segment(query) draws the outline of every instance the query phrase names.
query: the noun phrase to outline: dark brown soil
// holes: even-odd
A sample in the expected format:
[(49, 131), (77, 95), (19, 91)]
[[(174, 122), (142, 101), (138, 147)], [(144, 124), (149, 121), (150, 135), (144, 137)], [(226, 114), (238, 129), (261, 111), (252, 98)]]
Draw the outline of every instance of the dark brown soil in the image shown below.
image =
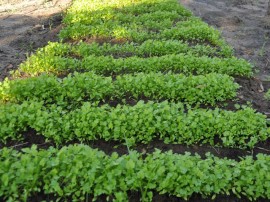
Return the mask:
[[(165, 194), (162, 195), (156, 192), (153, 192), (153, 202), (246, 202), (250, 201), (244, 196), (240, 196), (242, 197), (240, 199), (230, 193), (230, 196), (222, 195), (217, 195), (215, 199), (210, 199), (204, 198), (201, 196), (197, 194), (192, 195), (188, 200), (186, 200), (176, 197)], [(56, 201), (57, 199), (56, 197), (50, 194), (44, 194), (44, 192), (42, 192), (37, 195), (34, 195), (30, 197), (27, 201), (28, 202), (34, 202), (43, 201), (47, 202)], [(139, 192), (131, 191), (133, 192), (128, 192), (129, 200), (129, 202), (137, 202), (141, 201), (141, 195)], [(107, 196), (103, 195), (99, 197), (98, 196), (97, 202), (102, 202), (107, 201)], [(259, 199), (254, 202), (269, 202), (269, 200), (263, 199)], [(71, 197), (65, 199), (65, 202), (71, 202), (73, 201)], [(89, 196), (88, 201), (92, 201), (93, 197), (94, 196)], [(113, 201), (113, 197), (110, 197), (110, 198), (109, 202)], [(0, 202), (5, 200), (0, 198)], [(63, 200), (59, 201), (62, 202)]]
[[(266, 141), (259, 143), (255, 145), (254, 149), (245, 149), (227, 148), (208, 145), (207, 144), (201, 145), (197, 144), (197, 145), (171, 144), (165, 144), (164, 141), (157, 139), (148, 144), (144, 144), (140, 143), (134, 146), (130, 147), (126, 146), (124, 142), (112, 141), (99, 140), (91, 141), (84, 141), (83, 144), (88, 145), (93, 148), (96, 148), (103, 151), (110, 156), (113, 152), (117, 152), (121, 155), (128, 154), (130, 150), (135, 150), (139, 152), (144, 154), (153, 152), (158, 149), (164, 152), (171, 150), (175, 153), (180, 154), (185, 154), (185, 152), (189, 152), (192, 154), (199, 154), (203, 159), (206, 153), (210, 153), (220, 158), (228, 158), (238, 160), (242, 157), (249, 155), (256, 157), (257, 153), (261, 153), (270, 155), (270, 138)], [(78, 141), (74, 141), (65, 143), (58, 146), (51, 140), (46, 141), (45, 136), (40, 135), (32, 129), (27, 130), (29, 131), (24, 132), (20, 141), (15, 141), (9, 140), (6, 144), (0, 143), (0, 149), (4, 147), (14, 148), (12, 149), (20, 150), (24, 148), (30, 147), (35, 144), (40, 149), (46, 149), (52, 146), (55, 147), (60, 147), (77, 144), (81, 143)]]
[[(243, 195), (240, 199), (234, 196), (219, 195), (214, 199), (213, 200), (204, 198), (202, 196), (198, 195), (194, 195), (188, 200), (181, 199), (177, 197), (171, 196), (167, 194), (162, 195), (158, 193), (154, 192), (153, 195), (153, 202), (246, 202), (250, 201), (245, 197)], [(27, 202), (31, 202), (44, 201), (48, 202), (52, 201), (56, 201), (56, 197), (55, 197), (51, 195), (39, 194), (40, 195), (33, 196), (28, 200), (27, 201)], [(134, 191), (128, 193), (129, 197), (129, 202), (139, 202), (141, 198), (141, 194), (138, 192), (134, 192)], [(108, 197), (104, 196), (100, 196), (97, 200), (97, 202), (102, 202), (107, 201), (106, 198)], [(258, 202), (269, 202), (269, 200), (263, 199), (259, 199), (255, 201)], [(68, 202), (72, 202), (72, 199), (67, 199), (64, 201)], [(89, 200), (87, 201), (92, 201), (93, 197), (89, 196)], [(112, 196), (109, 202), (113, 201), (113, 200)]]
[[(242, 87), (238, 90), (238, 94), (237, 96), (238, 100), (237, 103), (240, 104), (245, 104), (250, 103), (251, 106), (259, 112), (264, 114), (268, 116), (270, 116), (270, 106), (269, 101), (264, 98), (265, 93), (265, 89), (268, 89), (270, 86), (270, 82), (268, 81), (262, 81), (255, 77), (253, 77), (249, 79), (245, 78), (236, 78), (236, 82)], [(234, 104), (236, 102), (231, 102), (232, 103)], [(229, 106), (230, 104), (230, 102), (229, 101)]]

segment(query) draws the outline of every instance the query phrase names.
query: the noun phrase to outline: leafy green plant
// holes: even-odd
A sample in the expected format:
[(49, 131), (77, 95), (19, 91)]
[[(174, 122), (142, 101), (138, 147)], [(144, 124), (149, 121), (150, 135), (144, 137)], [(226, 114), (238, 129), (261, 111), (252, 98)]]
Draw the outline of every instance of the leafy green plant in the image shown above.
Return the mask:
[(265, 97), (267, 100), (270, 100), (270, 90), (268, 90), (265, 94), (264, 98)]
[(84, 99), (93, 100), (101, 100), (106, 98), (106, 96), (112, 96), (113, 90), (114, 89), (111, 77), (104, 77), (98, 76), (90, 72), (91, 73), (81, 74), (75, 73), (74, 76), (70, 75), (64, 79), (60, 79), (52, 75), (42, 75), (38, 77), (34, 77), (26, 79), (9, 80), (5, 80), (0, 86), (0, 96), (2, 101), (21, 102), (26, 100), (39, 101), (43, 101), (48, 104), (50, 103), (67, 104), (70, 102), (74, 102), (75, 105), (77, 101), (80, 102)]
[[(128, 201), (128, 191), (141, 191), (142, 201), (151, 201), (154, 192), (176, 196), (187, 200), (194, 194), (215, 198), (217, 194), (233, 194), (239, 197), (244, 196), (251, 200), (261, 198), (270, 199), (270, 156), (259, 154), (255, 159), (249, 156), (238, 161), (226, 159), (220, 159), (208, 154), (204, 159), (197, 155), (178, 155), (171, 152), (162, 153), (158, 150), (150, 154), (143, 155), (131, 150), (133, 145), (140, 143), (148, 143), (155, 139), (170, 143), (191, 145), (196, 144), (200, 145), (204, 144), (244, 149), (253, 148), (256, 144), (269, 138), (270, 130), (265, 116), (248, 107), (233, 111), (193, 108), (189, 104), (209, 104), (215, 106), (217, 102), (234, 98), (239, 87), (231, 76), (252, 76), (252, 66), (244, 60), (233, 57), (233, 50), (221, 37), (219, 32), (197, 18), (175, 0), (102, 0), (75, 0), (64, 18), (64, 27), (60, 33), (61, 43), (50, 43), (26, 60), (14, 74), (12, 78), (0, 83), (0, 141), (5, 144), (10, 140), (22, 140), (22, 134), (31, 129), (60, 146), (69, 141), (114, 140), (127, 145), (129, 154), (121, 156), (115, 153), (110, 156), (84, 145), (75, 145), (58, 149), (52, 147), (46, 150), (38, 150), (36, 146), (19, 151), (3, 148), (0, 152), (0, 201), (28, 201), (30, 197), (40, 193), (53, 196), (58, 200), (87, 201), (90, 195), (95, 202), (99, 196), (108, 195), (107, 200)], [(138, 101), (134, 106), (120, 105), (113, 107), (103, 104), (114, 99), (123, 101), (131, 99)], [(139, 99), (153, 100), (146, 103)], [(270, 97), (269, 91), (266, 96)]]
[[(109, 24), (101, 24), (93, 27), (89, 25), (78, 24), (74, 24), (65, 28), (65, 29), (60, 32), (62, 38), (71, 38), (76, 40), (88, 37), (95, 37), (110, 38), (121, 39), (121, 38), (138, 43), (142, 43), (147, 40), (152, 39), (156, 39), (165, 40), (169, 39), (182, 40), (188, 41), (188, 40), (200, 42), (208, 42), (213, 45), (220, 45), (222, 46), (224, 42), (220, 38), (219, 32), (210, 27), (206, 24), (201, 21), (188, 21), (185, 23), (177, 23), (174, 28), (171, 23), (167, 24), (156, 22), (157, 23), (151, 22), (151, 27), (135, 24), (122, 24), (120, 25), (116, 22), (112, 22)], [(118, 33), (121, 29), (121, 34)]]
[(177, 39), (201, 41), (207, 41), (214, 45), (217, 45), (223, 47), (225, 42), (221, 38), (219, 33), (199, 19), (192, 16), (190, 12), (174, 0), (158, 1), (149, 1), (145, 1), (133, 2), (132, 3), (119, 1), (113, 3), (108, 1), (103, 6), (95, 2), (91, 2), (90, 7), (83, 1), (77, 1), (68, 11), (64, 21), (67, 26), (61, 31), (60, 36), (63, 39), (69, 38), (76, 39), (87, 37), (93, 37), (122, 38), (136, 42), (142, 42), (149, 39)]
[(234, 160), (225, 159), (221, 159), (209, 154), (203, 159), (197, 155), (193, 156), (188, 153), (181, 155), (170, 152), (163, 153), (157, 149), (153, 154), (148, 154), (144, 157), (133, 150), (128, 155), (118, 156), (115, 152), (109, 157), (102, 152), (83, 145), (76, 145), (57, 149), (53, 148), (38, 151), (35, 146), (29, 149), (25, 149), (21, 152), (9, 149), (4, 149), (0, 151), (0, 179), (1, 183), (0, 190), (0, 197), (6, 201), (13, 201), (18, 200), (25, 201), (42, 190), (47, 194), (54, 195), (58, 200), (70, 198), (74, 201), (84, 201), (88, 195), (93, 196), (95, 202), (99, 196), (104, 195), (110, 196), (115, 201), (128, 201), (128, 191), (141, 191), (143, 201), (152, 201), (153, 191), (163, 194), (169, 194), (181, 198), (188, 199), (194, 194), (199, 194), (214, 198), (218, 194), (233, 194), (239, 197), (246, 196), (251, 200), (261, 198), (270, 199), (269, 187), (270, 179), (269, 177), (270, 159), (269, 155), (258, 155), (255, 161), (250, 155), (238, 162)]
[[(58, 144), (75, 140), (86, 141), (103, 139), (107, 141), (114, 140), (126, 143), (128, 147), (139, 142), (148, 143), (157, 138), (167, 143), (196, 144), (204, 144), (219, 145), (227, 147), (253, 148), (258, 142), (266, 140), (269, 136), (269, 130), (266, 125), (266, 117), (250, 108), (246, 108), (235, 112), (217, 109), (213, 110), (199, 109), (188, 109), (181, 103), (177, 104), (165, 102), (159, 103), (148, 102), (148, 103), (139, 102), (134, 106), (118, 105), (116, 108), (105, 105), (98, 107), (97, 104), (84, 103), (82, 107), (71, 111), (67, 110), (55, 105), (46, 108), (42, 107), (42, 103), (26, 102), (21, 105), (13, 104), (3, 105), (0, 109), (1, 114), (0, 119), (1, 126), (0, 131), (1, 141), (5, 140), (9, 138), (17, 139), (21, 133), (28, 128), (32, 128), (42, 135)], [(218, 136), (219, 142), (215, 141)]]
[[(102, 56), (88, 55), (79, 60), (79, 59), (68, 57), (63, 57), (56, 55), (48, 54), (44, 56), (41, 52), (36, 55), (32, 56), (20, 67), (19, 71), (14, 74), (15, 77), (23, 74), (35, 76), (45, 72), (46, 73), (52, 73), (61, 74), (74, 71), (93, 71), (100, 74), (118, 73), (151, 72), (170, 71), (188, 74), (194, 73), (199, 74), (205, 74), (213, 72), (231, 75), (246, 76), (252, 76), (252, 65), (242, 59), (238, 59), (234, 57), (228, 58), (223, 58), (203, 56), (194, 55), (190, 53), (184, 54), (183, 53), (166, 55), (158, 57), (159, 56), (154, 56), (146, 58), (135, 56), (124, 58), (120, 58), (116, 59), (112, 56)], [(95, 46), (94, 50), (89, 50), (87, 46), (82, 46), (77, 51), (77, 53), (73, 52), (74, 54), (83, 55), (87, 55), (88, 52), (96, 52), (95, 50), (100, 46)], [(158, 49), (152, 49), (155, 50), (158, 54)], [(155, 48), (150, 45), (149, 47)], [(145, 55), (145, 52), (141, 53)]]
[(108, 43), (99, 44), (95, 42), (89, 44), (81, 41), (77, 44), (72, 45), (68, 43), (53, 42), (49, 42), (49, 44), (43, 48), (40, 48), (36, 53), (40, 58), (48, 55), (53, 56), (65, 56), (74, 55), (78, 57), (86, 57), (92, 55), (100, 56), (107, 55), (123, 56), (127, 55), (131, 55), (143, 57), (152, 56), (161, 56), (169, 54), (190, 53), (196, 54), (201, 56), (205, 55), (207, 56), (211, 56), (215, 55), (228, 58), (232, 57), (233, 49), (227, 54), (221, 50), (217, 47), (213, 47), (209, 45), (202, 45), (198, 44), (194, 45), (188, 44), (187, 42), (175, 40), (153, 40), (151, 39), (146, 41), (141, 44), (135, 43), (114, 44)]
[(98, 101), (117, 98), (121, 99), (127, 96), (137, 99), (144, 96), (151, 99), (157, 100), (166, 99), (178, 101), (183, 101), (189, 103), (208, 103), (213, 105), (217, 102), (226, 100), (235, 97), (239, 85), (233, 82), (233, 78), (227, 75), (216, 74), (214, 73), (205, 75), (193, 76), (185, 76), (181, 74), (173, 74), (151, 73), (147, 74), (139, 73), (132, 75), (117, 76), (113, 82), (111, 77), (107, 77), (99, 76), (91, 72), (80, 74), (75, 72), (74, 76), (70, 75), (64, 79), (60, 79), (52, 75), (43, 75), (26, 79), (6, 80), (0, 84), (0, 101), (5, 102), (21, 102), (26, 100), (39, 101), (43, 101), (47, 104), (54, 103), (61, 105), (75, 104), (84, 100), (93, 101)]
[(136, 98), (140, 98), (141, 95), (155, 99), (168, 99), (176, 101), (183, 101), (189, 103), (209, 103), (213, 105), (218, 101), (224, 101), (228, 99), (236, 97), (236, 92), (239, 87), (239, 85), (233, 82), (232, 78), (226, 75), (217, 74), (213, 73), (202, 76), (203, 75), (193, 76), (186, 76), (174, 74), (151, 73), (147, 74), (139, 73), (135, 75), (128, 75), (118, 76), (114, 82), (116, 90), (120, 94), (130, 94)]
[(22, 132), (26, 131), (28, 128), (27, 129), (28, 124), (34, 121), (36, 117), (41, 115), (42, 103), (31, 102), (24, 102), (23, 104), (19, 105), (10, 104), (0, 105), (0, 121), (1, 129), (0, 136), (1, 142), (6, 143), (7, 139), (10, 140), (20, 140)]

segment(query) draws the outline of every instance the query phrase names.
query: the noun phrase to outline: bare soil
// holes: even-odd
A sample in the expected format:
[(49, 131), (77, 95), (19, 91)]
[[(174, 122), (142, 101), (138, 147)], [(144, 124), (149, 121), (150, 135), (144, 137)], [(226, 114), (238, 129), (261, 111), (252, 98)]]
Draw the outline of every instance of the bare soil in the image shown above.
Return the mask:
[(19, 64), (23, 61), (39, 47), (43, 47), (50, 41), (58, 41), (57, 35), (61, 28), (62, 14), (69, 5), (72, 0), (0, 0), (0, 81), (8, 75), (9, 71), (17, 69)]
[(207, 23), (221, 31), (222, 35), (225, 39), (235, 50), (235, 55), (240, 58), (243, 58), (251, 62), (254, 66), (254, 77), (250, 79), (237, 79), (237, 81), (242, 87), (239, 93), (238, 97), (241, 103), (250, 102), (254, 108), (268, 116), (270, 115), (270, 105), (269, 101), (265, 100), (264, 97), (265, 92), (270, 88), (270, 17), (267, 13), (268, 4), (268, 0), (194, 0), (180, 0), (180, 2), (188, 8), (192, 10), (195, 15), (202, 18)]
[[(216, 196), (216, 198), (212, 200), (213, 199), (204, 198), (198, 194), (193, 196), (188, 200), (181, 199), (177, 197), (171, 196), (168, 194), (164, 194), (162, 195), (158, 193), (154, 192), (153, 195), (153, 202), (185, 202), (189, 201), (196, 202), (248, 202), (249, 200), (244, 196), (242, 196), (240, 200), (239, 198), (232, 196), (229, 197), (225, 195), (220, 195)], [(56, 201), (56, 197), (51, 195), (42, 194), (38, 194), (40, 195), (33, 196), (30, 198), (28, 202), (46, 201), (47, 202), (52, 201)], [(141, 194), (138, 192), (132, 191), (134, 192), (128, 192), (129, 200), (129, 202), (137, 202), (141, 201)], [(103, 195), (99, 197), (98, 196), (97, 202), (102, 202), (106, 201), (107, 197)], [(269, 200), (263, 199), (258, 199), (257, 202), (269, 202)], [(74, 201), (70, 198), (65, 199), (65, 201), (70, 202)], [(89, 201), (92, 201), (93, 197), (89, 195)], [(109, 198), (109, 201), (113, 201), (113, 198)]]
[[(151, 153), (158, 149), (164, 152), (171, 150), (175, 153), (180, 154), (184, 154), (188, 152), (192, 154), (199, 154), (203, 159), (206, 153), (210, 153), (220, 158), (228, 158), (236, 160), (241, 160), (241, 158), (248, 155), (256, 158), (256, 155), (260, 153), (270, 155), (270, 150), (266, 149), (270, 147), (270, 138), (266, 141), (258, 143), (253, 149), (248, 149), (226, 148), (222, 147), (214, 146), (207, 144), (200, 145), (199, 143), (191, 145), (177, 144), (166, 144), (161, 140), (156, 139), (148, 144), (139, 143), (134, 146), (130, 147), (126, 146), (125, 142), (113, 141), (98, 140), (90, 141), (84, 141), (84, 144), (92, 147), (101, 150), (110, 156), (114, 151), (121, 155), (128, 154), (130, 150), (135, 150), (143, 154)], [(7, 147), (12, 148), (19, 151), (22, 149), (31, 147), (34, 143), (40, 149), (47, 149), (52, 146), (55, 147), (60, 147), (77, 144), (80, 144), (80, 141), (73, 141), (64, 143), (59, 146), (54, 143), (53, 140), (46, 140), (43, 135), (38, 134), (34, 129), (30, 129), (22, 134), (22, 140), (16, 141), (12, 140), (8, 140), (6, 144), (0, 143), (0, 149)], [(221, 141), (217, 139), (217, 142)]]

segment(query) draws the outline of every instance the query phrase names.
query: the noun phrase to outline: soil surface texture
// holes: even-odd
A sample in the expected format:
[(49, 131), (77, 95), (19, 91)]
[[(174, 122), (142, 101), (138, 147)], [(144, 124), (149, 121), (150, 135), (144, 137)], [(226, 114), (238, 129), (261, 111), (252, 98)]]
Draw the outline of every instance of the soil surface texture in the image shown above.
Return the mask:
[(238, 96), (239, 99), (243, 102), (251, 102), (254, 108), (268, 116), (270, 115), (270, 102), (264, 99), (264, 94), (270, 87), (270, 15), (267, 15), (268, 4), (269, 0), (192, 0), (180, 0), (180, 2), (192, 11), (197, 16), (202, 18), (205, 22), (221, 31), (222, 35), (225, 39), (235, 50), (235, 54), (237, 57), (245, 59), (254, 65), (254, 78), (248, 79), (237, 79), (237, 81), (242, 87)]
[(43, 47), (50, 41), (57, 41), (57, 35), (61, 28), (62, 14), (70, 4), (72, 0), (0, 0), (0, 81), (8, 75), (9, 71), (17, 69), (19, 64), (23, 61), (39, 47)]

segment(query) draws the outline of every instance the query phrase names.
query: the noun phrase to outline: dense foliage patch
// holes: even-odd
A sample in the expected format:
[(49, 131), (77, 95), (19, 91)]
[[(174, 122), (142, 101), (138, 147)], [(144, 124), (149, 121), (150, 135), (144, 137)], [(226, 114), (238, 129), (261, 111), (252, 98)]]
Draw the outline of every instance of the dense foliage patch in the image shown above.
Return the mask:
[(0, 107), (0, 136), (2, 141), (8, 139), (19, 139), (21, 133), (31, 128), (58, 144), (64, 143), (69, 141), (78, 140), (82, 142), (86, 141), (103, 139), (107, 141), (113, 140), (120, 141), (129, 146), (139, 142), (148, 143), (157, 138), (167, 142), (165, 143), (202, 144), (221, 145), (225, 147), (230, 147), (253, 148), (256, 143), (265, 140), (269, 137), (266, 124), (266, 118), (263, 114), (256, 113), (251, 108), (247, 108), (234, 112), (217, 109), (213, 110), (201, 109), (189, 109), (181, 103), (177, 104), (165, 102), (159, 103), (155, 103), (151, 102), (147, 103), (139, 102), (134, 106), (125, 106), (110, 107), (106, 105), (99, 107), (95, 104), (88, 103), (84, 103), (82, 107), (75, 110), (69, 111), (57, 106), (52, 106), (48, 109), (43, 107), (41, 103), (29, 102), (25, 102), (21, 105), (15, 104), (10, 104)]
[[(249, 199), (270, 198), (270, 156), (260, 154), (255, 158), (249, 156), (238, 161), (217, 158), (208, 154), (204, 160), (198, 155), (179, 155), (168, 152), (157, 151), (151, 154), (142, 154), (132, 151), (132, 146), (138, 143), (148, 143), (157, 139), (169, 143), (191, 145), (203, 145), (247, 149), (252, 149), (259, 143), (268, 139), (270, 134), (266, 117), (249, 107), (237, 106), (238, 110), (232, 111), (216, 108), (230, 99), (237, 100), (238, 91), (241, 87), (232, 77), (252, 77), (252, 65), (246, 61), (233, 56), (233, 50), (222, 38), (219, 32), (196, 17), (176, 0), (74, 0), (64, 17), (64, 26), (60, 33), (60, 41), (49, 44), (28, 58), (11, 76), (0, 83), (0, 144), (6, 144), (9, 140), (22, 141), (26, 133), (33, 131), (57, 145), (60, 149), (52, 148), (45, 150), (36, 149), (36, 146), (18, 151), (6, 148), (0, 149), (0, 201), (26, 201), (36, 195), (53, 196), (55, 200), (88, 201), (106, 195), (108, 200), (121, 201), (128, 201), (128, 192), (137, 191), (141, 193), (142, 201), (152, 201), (153, 192), (189, 199), (194, 194), (215, 198), (218, 194), (234, 194), (239, 197), (245, 196)], [(122, 156), (114, 153), (110, 156), (84, 145), (63, 146), (68, 143), (75, 142), (88, 143), (93, 140), (115, 141), (127, 145), (129, 154)], [(269, 91), (266, 96), (270, 97)]]
[[(223, 58), (193, 55), (188, 52), (187, 54), (182, 53), (178, 54), (168, 54), (161, 56), (154, 56), (154, 53), (151, 57), (145, 58), (136, 56), (132, 56), (124, 58), (115, 58), (112, 56), (101, 56), (91, 55), (91, 51), (88, 51), (87, 46), (85, 50), (77, 49), (77, 53), (68, 53), (76, 57), (84, 56), (80, 59), (69, 57), (64, 57), (60, 55), (50, 53), (48, 54), (42, 50), (35, 55), (30, 57), (25, 63), (21, 65), (21, 69), (13, 74), (15, 77), (24, 74), (32, 76), (40, 74), (45, 72), (48, 73), (65, 74), (66, 72), (81, 71), (93, 71), (99, 74), (110, 74), (114, 73), (118, 74), (127, 73), (142, 72), (146, 73), (163, 71), (161, 72), (172, 71), (178, 73), (193, 74), (191, 73), (202, 74), (212, 73), (214, 72), (237, 76), (252, 76), (251, 65), (244, 60), (241, 60), (234, 57), (228, 58)], [(116, 54), (120, 54), (121, 52), (117, 50)], [(128, 51), (126, 55), (130, 55)]]
[(265, 155), (258, 155), (256, 160), (249, 156), (238, 162), (226, 159), (220, 159), (211, 155), (204, 159), (199, 156), (191, 156), (190, 154), (180, 155), (174, 154), (170, 152), (163, 153), (158, 150), (151, 154), (147, 154), (144, 158), (139, 153), (132, 151), (127, 155), (119, 156), (114, 152), (110, 157), (100, 151), (94, 150), (87, 146), (80, 145), (65, 147), (59, 150), (52, 148), (45, 150), (38, 151), (35, 147), (28, 149), (24, 149), (21, 153), (8, 149), (4, 149), (0, 151), (0, 181), (2, 186), (0, 186), (0, 196), (7, 201), (22, 200), (26, 201), (31, 196), (41, 191), (47, 194), (53, 194), (56, 198), (65, 200), (72, 197), (72, 201), (81, 201), (88, 200), (92, 195), (96, 200), (98, 196), (104, 195), (111, 196), (114, 201), (128, 201), (127, 191), (140, 191), (142, 196), (142, 201), (151, 201), (154, 190), (161, 194), (169, 194), (187, 199), (197, 193), (215, 198), (215, 194), (235, 194), (240, 197), (242, 195), (246, 196), (250, 199), (256, 199), (260, 197), (270, 198), (269, 185), (270, 187), (270, 157)]
[(77, 73), (73, 76), (71, 74), (63, 79), (60, 79), (52, 75), (43, 75), (26, 79), (7, 80), (0, 84), (0, 101), (21, 102), (25, 100), (42, 101), (46, 103), (56, 103), (60, 105), (67, 105), (75, 104), (84, 100), (98, 101), (108, 99), (131, 97), (138, 99), (143, 96), (155, 100), (166, 99), (191, 103), (208, 103), (213, 105), (218, 101), (223, 101), (235, 97), (239, 85), (233, 82), (233, 78), (227, 75), (223, 75), (214, 73), (205, 75), (191, 76), (185, 76), (181, 74), (174, 74), (170, 73), (166, 74), (158, 73), (139, 73), (128, 75), (117, 76), (115, 80), (110, 77), (103, 77), (91, 72), (81, 74)]

